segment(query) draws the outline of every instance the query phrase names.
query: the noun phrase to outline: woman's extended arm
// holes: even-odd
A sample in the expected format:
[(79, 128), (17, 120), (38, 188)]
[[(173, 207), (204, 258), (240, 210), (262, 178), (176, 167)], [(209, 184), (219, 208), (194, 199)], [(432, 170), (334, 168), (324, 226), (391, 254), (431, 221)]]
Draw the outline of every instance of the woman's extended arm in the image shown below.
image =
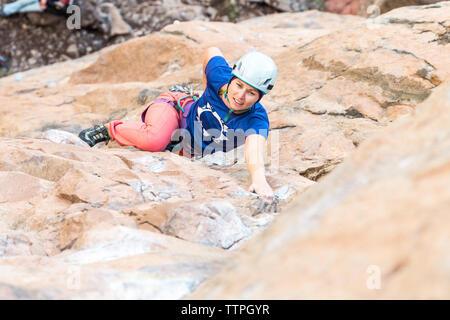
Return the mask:
[(249, 189), (250, 192), (254, 192), (261, 196), (265, 198), (272, 199), (274, 198), (274, 194), (272, 189), (266, 180), (265, 174), (264, 161), (264, 154), (266, 139), (261, 135), (256, 134), (252, 134), (247, 137), (245, 141), (245, 158), (247, 165), (247, 167), (251, 177), (251, 185)]
[(205, 70), (208, 63), (211, 58), (217, 56), (222, 56), (223, 58), (223, 55), (219, 48), (215, 47), (209, 47), (206, 51), (203, 58), (203, 89), (206, 90), (207, 82), (207, 80)]

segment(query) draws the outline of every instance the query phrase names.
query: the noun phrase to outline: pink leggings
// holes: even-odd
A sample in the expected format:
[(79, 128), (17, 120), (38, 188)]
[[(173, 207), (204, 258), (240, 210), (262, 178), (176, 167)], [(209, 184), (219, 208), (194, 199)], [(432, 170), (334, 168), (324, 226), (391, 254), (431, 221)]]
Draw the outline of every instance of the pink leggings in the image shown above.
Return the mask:
[[(145, 151), (158, 152), (163, 151), (170, 142), (173, 132), (180, 127), (180, 121), (181, 113), (176, 111), (174, 107), (167, 103), (162, 101), (157, 101), (161, 99), (173, 101), (187, 95), (185, 93), (177, 92), (165, 92), (158, 97), (146, 110), (144, 122), (140, 121), (113, 121), (109, 123), (109, 129), (112, 139), (117, 141), (120, 145), (133, 146)], [(189, 99), (184, 99), (181, 103), (183, 107), (187, 103)]]

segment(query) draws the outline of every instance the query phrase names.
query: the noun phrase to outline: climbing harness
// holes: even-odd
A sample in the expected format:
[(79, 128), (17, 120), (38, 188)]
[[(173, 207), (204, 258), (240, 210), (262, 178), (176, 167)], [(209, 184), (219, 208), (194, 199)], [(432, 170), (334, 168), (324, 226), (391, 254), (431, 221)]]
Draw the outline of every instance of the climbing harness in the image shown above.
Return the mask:
[[(199, 95), (194, 92), (192, 88), (185, 87), (185, 86), (176, 85), (172, 87), (167, 91), (174, 93), (173, 98), (175, 98), (170, 100), (168, 99), (160, 98), (155, 100), (142, 112), (141, 116), (142, 122), (145, 122), (146, 113), (149, 107), (153, 104), (157, 102), (163, 102), (168, 104), (172, 106), (179, 115), (179, 126), (181, 127), (182, 116), (186, 113), (185, 107), (190, 103), (192, 103), (198, 100)], [(170, 151), (182, 141), (182, 137), (177, 141), (172, 141), (166, 146), (165, 150)], [(183, 93), (186, 95), (176, 98), (177, 93)]]

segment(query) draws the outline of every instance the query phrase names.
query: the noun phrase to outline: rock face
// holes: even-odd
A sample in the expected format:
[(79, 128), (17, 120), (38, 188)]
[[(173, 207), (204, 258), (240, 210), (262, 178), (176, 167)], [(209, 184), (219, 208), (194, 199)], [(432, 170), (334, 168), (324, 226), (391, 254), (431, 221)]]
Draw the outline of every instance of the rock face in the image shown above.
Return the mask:
[[(43, 135), (59, 143), (37, 139), (14, 139), (0, 138), (2, 151), (0, 163), (0, 268), (1, 298), (21, 299), (48, 298), (53, 299), (84, 298), (147, 299), (180, 298), (193, 291), (198, 284), (215, 272), (231, 254), (222, 249), (232, 249), (255, 232), (267, 226), (273, 216), (268, 210), (261, 210), (258, 199), (244, 190), (234, 179), (219, 171), (207, 168), (201, 163), (192, 162), (170, 153), (154, 154), (118, 149), (94, 150), (76, 141), (68, 134), (57, 134), (57, 129)], [(69, 275), (73, 275), (75, 284), (67, 283)], [(53, 280), (48, 280), (48, 272), (52, 273)], [(258, 211), (258, 216), (251, 216)]]
[[(410, 165), (400, 146), (398, 158), (390, 158), (389, 147), (385, 150), (386, 159), (374, 156), (370, 151), (360, 151), (367, 157), (343, 166), (347, 171), (326, 176), (377, 131), (395, 121), (400, 122), (415, 115), (417, 107), (450, 79), (449, 31), (450, 1), (429, 6), (400, 8), (373, 19), (313, 11), (265, 16), (238, 23), (185, 22), (168, 25), (160, 32), (130, 41), (78, 59), (0, 78), (0, 190), (0, 296), (11, 298), (128, 298), (181, 298), (193, 291), (200, 283), (213, 274), (255, 234), (263, 231), (296, 196), (306, 193), (300, 206), (307, 226), (349, 189), (364, 200), (369, 186), (386, 190), (386, 203), (392, 203), (393, 190), (382, 184), (368, 185), (363, 172), (376, 173), (374, 161), (396, 163), (402, 168)], [(280, 71), (274, 90), (262, 100), (271, 123), (267, 155), (268, 180), (279, 198), (273, 203), (266, 203), (247, 191), (249, 179), (241, 148), (228, 154), (218, 153), (200, 160), (184, 158), (172, 153), (149, 153), (109, 144), (90, 149), (75, 136), (83, 128), (115, 119), (136, 119), (150, 101), (172, 85), (183, 83), (201, 91), (201, 55), (208, 46), (219, 46), (231, 65), (241, 55), (255, 48), (272, 56)], [(322, 179), (333, 182), (335, 187), (312, 189), (316, 185), (322, 185)], [(321, 260), (311, 252), (304, 262)], [(356, 168), (361, 168), (362, 181), (344, 176), (358, 177)], [(377, 204), (368, 198), (369, 208), (376, 210)], [(76, 275), (67, 286), (67, 273)], [(410, 202), (409, 191), (399, 194)], [(348, 216), (350, 229), (358, 225)], [(291, 220), (279, 224), (296, 225)]]
[(370, 16), (382, 14), (397, 8), (408, 6), (416, 6), (432, 4), (437, 3), (442, 1), (438, 0), (396, 0), (392, 1), (384, 0), (358, 0), (354, 1), (350, 1), (353, 3), (358, 4), (358, 9), (354, 12), (363, 16)]
[(105, 3), (99, 6), (100, 10), (104, 9), (103, 17), (107, 19), (109, 23), (108, 22), (109, 30), (109, 35), (112, 36), (123, 35), (128, 34), (132, 32), (132, 28), (125, 22), (121, 16), (120, 12), (113, 4)]
[(366, 17), (376, 15), (382, 14), (394, 9), (407, 6), (414, 6), (430, 4), (440, 2), (440, 0), (316, 0), (312, 1), (298, 0), (261, 0), (253, 2), (262, 2), (283, 12), (295, 12), (311, 10), (319, 10), (333, 13), (342, 14), (361, 15)]
[(86, 236), (86, 245), (74, 253), (68, 251), (64, 254), (51, 257), (31, 255), (20, 255), (0, 258), (0, 298), (5, 299), (179, 299), (191, 292), (206, 278), (219, 270), (222, 259), (231, 257), (218, 249), (201, 246), (152, 232), (119, 226), (108, 230), (99, 230)]
[[(272, 133), (282, 130), (280, 144), (293, 146), (280, 153), (280, 163), (284, 169), (296, 171), (307, 177), (315, 180), (332, 168), (354, 149), (375, 126), (385, 124), (401, 116), (412, 113), (416, 105), (424, 100), (436, 86), (449, 77), (448, 43), (446, 43), (448, 2), (435, 7), (399, 9), (377, 18), (359, 23), (359, 18), (328, 15), (314, 11), (301, 14), (285, 14), (254, 19), (235, 25), (220, 24), (213, 27), (206, 23), (171, 25), (163, 29), (160, 34), (137, 40), (106, 54), (96, 63), (73, 75), (70, 81), (74, 84), (131, 81), (147, 81), (156, 86), (175, 84), (180, 79), (198, 86), (200, 81), (195, 57), (199, 57), (207, 46), (215, 45), (220, 47), (231, 62), (252, 47), (272, 55), (279, 66), (280, 73), (275, 89), (267, 98), (272, 124)], [(337, 32), (322, 29), (328, 25), (339, 21), (353, 25)], [(125, 67), (126, 57), (130, 51), (136, 51), (134, 67)], [(158, 56), (158, 60), (150, 61), (153, 51)], [(380, 65), (379, 61), (390, 61), (393, 63)], [(230, 32), (239, 36), (229, 37)], [(169, 47), (178, 49), (168, 52)], [(295, 162), (294, 166), (284, 164)], [(278, 35), (281, 28), (283, 36)], [(414, 15), (415, 19), (406, 19)], [(149, 46), (153, 49), (144, 51)]]
[(445, 280), (449, 272), (448, 256), (449, 246), (447, 227), (449, 222), (450, 192), (448, 186), (450, 179), (450, 83), (448, 82), (437, 89), (427, 101), (418, 108), (415, 115), (390, 126), (367, 141), (319, 184), (315, 185), (293, 202), (291, 207), (266, 230), (248, 243), (235, 261), (216, 277), (208, 281), (190, 298), (201, 299), (383, 299), (449, 299), (450, 291)]

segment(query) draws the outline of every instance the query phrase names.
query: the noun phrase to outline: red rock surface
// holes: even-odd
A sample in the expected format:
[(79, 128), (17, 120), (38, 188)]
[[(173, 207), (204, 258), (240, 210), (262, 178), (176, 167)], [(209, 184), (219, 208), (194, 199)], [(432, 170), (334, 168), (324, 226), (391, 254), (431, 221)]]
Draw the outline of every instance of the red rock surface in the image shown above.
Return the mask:
[[(392, 163), (395, 168), (409, 167), (402, 150), (426, 146), (428, 120), (390, 129), (391, 121), (402, 123), (419, 112), (417, 106), (435, 91), (439, 91), (450, 75), (448, 32), (450, 3), (444, 2), (434, 6), (396, 9), (373, 20), (313, 11), (272, 15), (238, 23), (185, 22), (168, 26), (160, 32), (115, 46), (96, 54), (0, 79), (0, 187), (3, 195), (0, 204), (0, 295), (10, 298), (129, 298), (181, 298), (193, 291), (201, 282), (218, 271), (233, 254), (225, 249), (239, 250), (253, 234), (261, 232), (273, 221), (283, 218), (281, 223), (309, 232), (309, 211), (314, 222), (318, 217), (315, 212), (334, 203), (347, 188), (370, 179), (377, 180), (375, 163)], [(133, 119), (163, 90), (181, 81), (201, 90), (201, 56), (206, 47), (218, 45), (231, 63), (248, 50), (256, 48), (271, 55), (279, 67), (279, 76), (274, 89), (263, 101), (271, 122), (267, 163), (269, 181), (281, 203), (265, 203), (246, 191), (249, 179), (241, 148), (237, 150), (237, 157), (220, 153), (193, 161), (170, 153), (150, 153), (109, 145), (90, 149), (74, 135), (82, 128), (114, 119)], [(355, 190), (355, 196), (367, 200), (367, 206), (396, 221), (397, 214), (389, 209), (397, 188), (406, 200), (400, 205), (413, 204), (425, 187), (410, 192), (411, 184), (386, 184), (380, 183)], [(347, 171), (328, 178), (327, 174), (356, 151), (361, 144), (387, 125), (393, 136), (405, 129), (406, 138), (390, 147), (390, 139), (371, 141), (384, 152), (379, 157), (367, 146), (359, 161), (343, 165)], [(330, 255), (314, 256), (315, 249), (305, 253), (304, 264), (321, 264), (332, 282), (341, 282), (326, 266), (339, 259), (339, 249), (354, 248), (346, 241), (337, 243)], [(340, 239), (332, 223), (311, 242), (329, 244), (329, 238)], [(284, 211), (295, 196), (303, 194), (297, 205), (306, 218), (306, 222)], [(380, 266), (389, 273), (402, 260), (386, 258)], [(83, 274), (81, 282), (71, 278), (79, 286), (67, 285), (67, 273)], [(364, 232), (358, 230), (354, 236), (343, 235), (344, 239), (359, 239), (365, 244)], [(308, 288), (317, 293), (329, 288), (313, 282)], [(414, 145), (413, 128), (425, 133)], [(348, 216), (348, 231), (360, 226)], [(378, 203), (363, 192), (380, 193)], [(295, 268), (297, 262), (286, 259), (286, 268)], [(283, 236), (275, 240), (268, 235), (269, 243), (283, 243)], [(366, 209), (363, 200), (355, 205), (360, 212)], [(388, 152), (396, 147), (399, 153), (397, 158)], [(413, 166), (411, 170), (420, 176), (421, 168)], [(285, 296), (298, 294), (287, 287)], [(358, 291), (349, 291), (348, 296), (358, 296)], [(395, 290), (386, 293), (386, 297), (395, 296)], [(424, 273), (417, 268), (417, 278)], [(447, 119), (434, 114), (439, 121)], [(322, 179), (329, 182), (322, 188)], [(399, 218), (398, 229), (404, 221)], [(380, 250), (385, 250), (380, 239)]]
[(189, 299), (449, 299), (450, 291), (446, 281), (450, 268), (448, 263), (450, 244), (448, 237), (448, 230), (450, 202), (450, 112), (450, 81), (439, 87), (426, 102), (421, 105), (414, 116), (402, 120), (381, 131), (365, 142), (334, 171), (302, 195), (263, 233), (253, 238), (219, 275), (205, 282)]

